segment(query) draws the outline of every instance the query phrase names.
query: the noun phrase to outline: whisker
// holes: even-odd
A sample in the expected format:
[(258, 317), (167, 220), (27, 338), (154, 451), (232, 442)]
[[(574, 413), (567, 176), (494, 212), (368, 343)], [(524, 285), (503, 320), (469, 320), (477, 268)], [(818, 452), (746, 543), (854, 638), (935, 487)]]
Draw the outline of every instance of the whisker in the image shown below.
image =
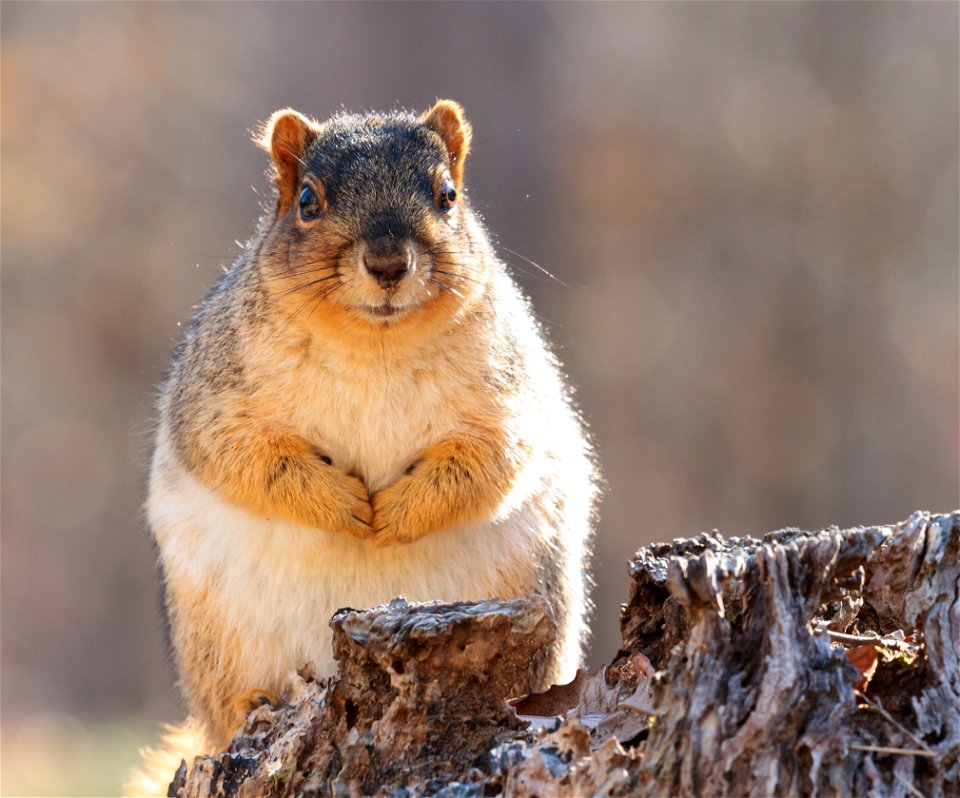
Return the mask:
[(278, 294), (278, 298), (284, 298), (293, 294), (307, 289), (318, 284), (326, 282), (339, 277), (339, 274), (332, 274), (291, 288)]
[(446, 290), (452, 293), (460, 299), (465, 299), (464, 295), (459, 292), (451, 286), (446, 284), (441, 281), (431, 278), (430, 282), (444, 290)]
[(566, 283), (558, 278), (533, 260), (501, 244), (498, 244), (499, 248), (523, 260), (533, 266), (549, 278), (568, 288), (571, 287)]
[(327, 266), (296, 271), (278, 273), (270, 275), (264, 278), (267, 282), (274, 282), (288, 279), (308, 276), (314, 274), (337, 270), (337, 265)]

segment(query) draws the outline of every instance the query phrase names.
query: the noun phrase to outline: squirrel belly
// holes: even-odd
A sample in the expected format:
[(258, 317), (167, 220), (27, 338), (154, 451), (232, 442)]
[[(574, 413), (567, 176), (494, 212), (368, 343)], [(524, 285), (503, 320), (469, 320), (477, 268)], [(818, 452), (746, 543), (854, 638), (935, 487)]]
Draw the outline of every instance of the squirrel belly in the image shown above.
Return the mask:
[(257, 517), (217, 496), (182, 467), (175, 466), (150, 500), (149, 514), (164, 553), (163, 561), (175, 647), (179, 653), (182, 690), (193, 713), (204, 720), (210, 738), (224, 746), (238, 725), (233, 699), (254, 688), (277, 694), (287, 672), (312, 660), (321, 676), (335, 675), (329, 619), (341, 607), (370, 608), (401, 595), (412, 601), (511, 598), (538, 593), (551, 598), (563, 635), (525, 689), (539, 689), (571, 679), (580, 661), (585, 608), (579, 553), (555, 545), (556, 530), (534, 496), (496, 519), (457, 526), (398, 547), (376, 548), (365, 542), (285, 521)]

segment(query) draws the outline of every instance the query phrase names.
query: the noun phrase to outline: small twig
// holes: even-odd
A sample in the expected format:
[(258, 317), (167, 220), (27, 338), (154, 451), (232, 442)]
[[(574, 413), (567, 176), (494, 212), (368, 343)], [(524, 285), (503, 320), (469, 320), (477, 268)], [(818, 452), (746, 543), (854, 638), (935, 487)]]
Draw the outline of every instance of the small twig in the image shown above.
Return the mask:
[(832, 639), (838, 642), (844, 642), (853, 644), (880, 643), (882, 639), (879, 635), (856, 635), (838, 632), (827, 629), (822, 629), (818, 632), (828, 635)]
[(895, 719), (887, 712), (878, 699), (876, 701), (872, 701), (865, 695), (861, 693), (861, 697), (869, 706), (880, 714), (888, 721), (914, 742), (920, 749), (930, 751), (929, 747), (919, 738)]
[(828, 635), (835, 642), (859, 645), (872, 643), (878, 645), (903, 651), (912, 651), (915, 645), (893, 637), (887, 636), (882, 637), (878, 635), (855, 635), (844, 633), (835, 632), (827, 629), (822, 629), (817, 632)]
[(898, 755), (908, 755), (929, 758), (935, 758), (936, 754), (928, 750), (900, 748), (881, 746), (850, 744), (848, 747), (853, 750)]
[(898, 774), (894, 772), (894, 777), (899, 781), (912, 793), (920, 798), (924, 798), (923, 794), (915, 787), (915, 785), (908, 781)]

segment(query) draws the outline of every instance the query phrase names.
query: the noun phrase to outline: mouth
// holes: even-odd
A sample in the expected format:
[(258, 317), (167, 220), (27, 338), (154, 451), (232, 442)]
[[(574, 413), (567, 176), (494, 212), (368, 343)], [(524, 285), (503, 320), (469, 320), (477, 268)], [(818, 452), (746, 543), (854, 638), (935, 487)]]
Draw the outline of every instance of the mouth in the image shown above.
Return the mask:
[(405, 312), (408, 309), (404, 307), (398, 307), (387, 302), (381, 305), (373, 306), (363, 306), (363, 311), (369, 315), (381, 318), (387, 318), (395, 316)]

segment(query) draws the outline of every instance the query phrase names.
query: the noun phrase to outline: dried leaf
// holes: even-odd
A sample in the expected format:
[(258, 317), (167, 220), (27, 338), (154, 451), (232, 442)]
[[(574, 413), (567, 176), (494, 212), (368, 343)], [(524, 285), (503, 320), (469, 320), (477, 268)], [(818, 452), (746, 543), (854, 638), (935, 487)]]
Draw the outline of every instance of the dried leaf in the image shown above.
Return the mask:
[(601, 744), (614, 737), (621, 742), (632, 740), (649, 728), (650, 720), (653, 715), (652, 698), (650, 691), (649, 676), (640, 676), (632, 692), (623, 695), (622, 689), (626, 685), (618, 685), (617, 696), (608, 714), (592, 731), (592, 738), (595, 745)]
[(851, 649), (847, 649), (845, 653), (851, 663), (861, 673), (862, 679), (856, 684), (856, 689), (861, 692), (865, 692), (870, 681), (876, 671), (878, 659), (877, 646), (873, 644), (864, 644)]
[(618, 702), (620, 682), (611, 687), (606, 684), (607, 667), (603, 666), (596, 672), (586, 677), (583, 681), (582, 687), (577, 705), (578, 712), (581, 718), (593, 715), (607, 715), (615, 710)]
[(531, 694), (509, 702), (520, 719), (529, 722), (534, 730), (542, 729), (553, 730), (563, 721), (576, 716), (580, 723), (590, 731), (593, 745), (598, 746), (612, 738), (622, 741), (632, 740), (649, 727), (649, 720), (653, 713), (649, 682), (654, 670), (649, 660), (640, 653), (631, 658), (628, 666), (612, 671), (617, 680), (611, 687), (608, 683), (609, 670), (604, 666), (591, 675), (580, 669), (572, 681), (563, 685), (555, 685), (543, 693)]
[(595, 747), (614, 737), (621, 742), (632, 740), (649, 727), (649, 720), (653, 713), (649, 682), (654, 670), (646, 656), (638, 654), (633, 659), (632, 667), (628, 670), (632, 684), (619, 680), (612, 686), (607, 685), (607, 671), (605, 667), (588, 677), (585, 681), (578, 706), (580, 721), (591, 730), (591, 736)]
[(574, 679), (568, 683), (559, 685), (554, 685), (544, 692), (530, 694), (508, 702), (519, 716), (546, 717), (565, 716), (567, 712), (577, 706), (584, 684), (588, 677), (584, 669), (578, 669)]

